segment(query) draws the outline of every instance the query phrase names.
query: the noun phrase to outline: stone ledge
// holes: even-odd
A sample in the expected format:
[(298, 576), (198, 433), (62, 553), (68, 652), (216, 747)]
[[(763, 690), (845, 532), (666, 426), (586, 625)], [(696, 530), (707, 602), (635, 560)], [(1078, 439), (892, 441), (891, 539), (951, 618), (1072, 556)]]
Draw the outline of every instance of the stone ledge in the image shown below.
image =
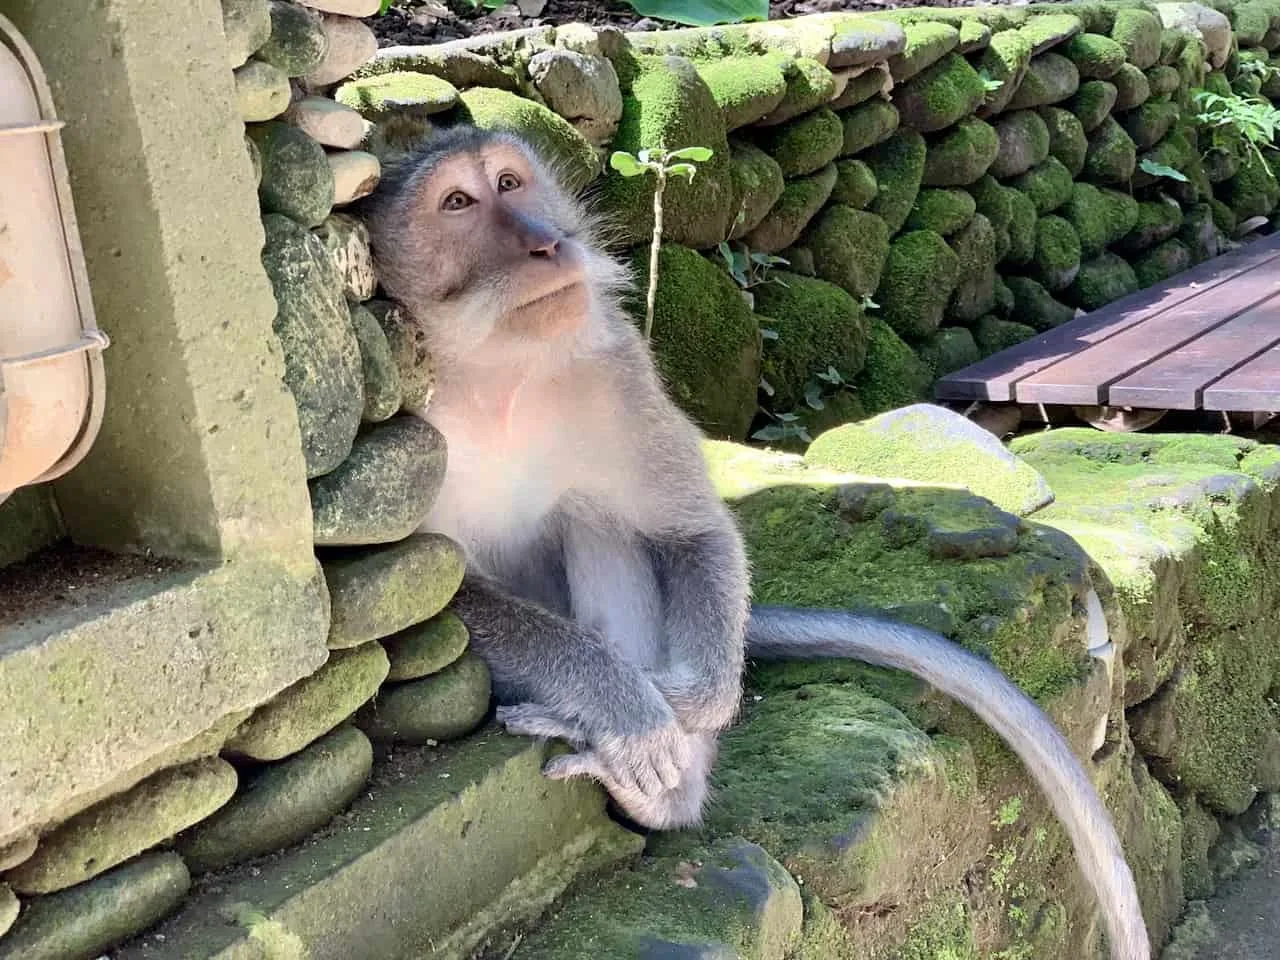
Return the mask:
[(376, 766), (373, 781), (356, 803), (326, 830), (284, 853), (203, 878), (178, 915), (115, 953), (115, 960), (250, 960), (276, 947), (303, 951), (314, 960), (346, 958), (464, 958), (494, 930), (537, 917), (577, 876), (638, 851), (642, 841), (605, 817), (603, 792), (586, 782), (559, 783), (540, 774), (552, 747), (499, 734), (492, 726), (456, 746), (395, 751)]

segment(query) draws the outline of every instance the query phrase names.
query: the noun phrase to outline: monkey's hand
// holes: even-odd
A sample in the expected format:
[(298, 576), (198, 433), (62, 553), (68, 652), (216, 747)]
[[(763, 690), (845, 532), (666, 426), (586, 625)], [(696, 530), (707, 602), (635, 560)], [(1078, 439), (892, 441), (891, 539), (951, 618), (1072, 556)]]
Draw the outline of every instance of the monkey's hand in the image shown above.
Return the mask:
[(584, 776), (600, 781), (609, 791), (627, 793), (637, 791), (647, 797), (655, 797), (678, 786), (685, 771), (693, 761), (693, 752), (688, 736), (676, 720), (666, 725), (645, 733), (622, 736), (607, 734), (592, 742), (590, 748), (577, 753), (552, 759), (543, 770), (551, 779), (567, 779)]

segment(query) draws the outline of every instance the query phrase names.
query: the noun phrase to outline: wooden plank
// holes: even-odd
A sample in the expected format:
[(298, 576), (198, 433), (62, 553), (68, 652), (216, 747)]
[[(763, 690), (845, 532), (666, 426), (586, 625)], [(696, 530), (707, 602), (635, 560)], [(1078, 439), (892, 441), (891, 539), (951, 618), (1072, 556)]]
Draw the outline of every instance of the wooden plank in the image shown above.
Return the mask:
[(1018, 402), (1030, 403), (1094, 405), (1107, 402), (1107, 389), (1110, 384), (1184, 345), (1280, 291), (1280, 271), (1276, 264), (1268, 263), (1233, 278), (1230, 283), (1219, 285), (1211, 294), (1194, 296), (1126, 328), (1102, 342), (1085, 346), (1073, 354), (1018, 381), (1014, 388)]
[(935, 386), (935, 395), (942, 400), (986, 400), (996, 402), (1011, 402), (1014, 398), (1014, 386), (1018, 381), (1068, 357), (1076, 351), (1114, 335), (1164, 310), (1208, 292), (1280, 257), (1280, 238), (1279, 234), (1251, 243), (1239, 250), (1202, 263), (1157, 286), (1130, 295), (940, 379)]
[(1111, 385), (1106, 392), (1106, 403), (1117, 406), (1190, 410), (1200, 409), (1204, 388), (1280, 341), (1280, 297), (1272, 297), (1225, 323), (1214, 328)]
[(1222, 411), (1280, 412), (1280, 344), (1273, 347), (1206, 388), (1203, 393), (1203, 408), (1207, 410)]

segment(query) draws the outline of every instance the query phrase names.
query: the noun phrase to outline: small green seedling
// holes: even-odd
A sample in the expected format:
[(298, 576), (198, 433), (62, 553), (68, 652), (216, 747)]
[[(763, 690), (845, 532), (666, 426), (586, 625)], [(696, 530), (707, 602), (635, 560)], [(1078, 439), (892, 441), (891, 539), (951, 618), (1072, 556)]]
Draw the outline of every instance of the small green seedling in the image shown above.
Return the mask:
[(1273, 147), (1276, 134), (1280, 126), (1280, 111), (1268, 101), (1256, 97), (1226, 96), (1199, 89), (1192, 98), (1200, 110), (1196, 117), (1199, 124), (1209, 129), (1212, 148), (1235, 150), (1242, 138), (1245, 147), (1252, 152), (1268, 176), (1274, 178), (1261, 150)]
[(1171, 179), (1180, 182), (1189, 182), (1187, 177), (1175, 168), (1154, 161), (1149, 158), (1143, 158), (1139, 164), (1139, 168), (1144, 172), (1154, 177)]
[(691, 182), (696, 172), (695, 163), (707, 161), (714, 154), (711, 149), (703, 147), (687, 147), (669, 152), (645, 149), (634, 155), (624, 151), (614, 151), (610, 158), (610, 167), (624, 177), (635, 177), (654, 172), (657, 179), (654, 197), (654, 224), (650, 255), (649, 286), (647, 298), (644, 333), (646, 340), (651, 336), (656, 300), (660, 251), (663, 225), (663, 197), (667, 180), (670, 176), (684, 176)]
[(807, 444), (812, 442), (812, 438), (801, 421), (798, 414), (790, 412), (775, 413), (761, 409), (774, 422), (759, 429), (752, 434), (752, 438), (765, 442), (774, 442), (797, 439)]

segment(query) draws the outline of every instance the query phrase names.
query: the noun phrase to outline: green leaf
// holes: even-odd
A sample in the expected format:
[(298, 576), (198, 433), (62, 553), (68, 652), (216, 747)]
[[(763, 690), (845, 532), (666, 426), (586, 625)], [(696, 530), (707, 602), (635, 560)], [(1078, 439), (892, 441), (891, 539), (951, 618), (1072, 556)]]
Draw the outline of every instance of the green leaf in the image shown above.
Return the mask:
[(693, 146), (679, 149), (674, 151), (667, 155), (667, 160), (690, 160), (698, 162), (704, 162), (712, 158), (713, 152), (710, 148)]
[(632, 177), (644, 174), (647, 169), (639, 163), (636, 158), (629, 153), (622, 151), (614, 151), (610, 157), (610, 167), (625, 177)]
[(770, 328), (761, 327), (759, 328), (762, 339), (770, 341), (777, 341), (779, 338), (777, 331)]
[(378, 12), (378, 15), (384, 15), (391, 7), (394, 4), (395, 0), (381, 0)]
[(691, 182), (696, 172), (696, 168), (694, 165), (685, 163), (673, 164), (668, 169), (668, 175), (681, 176), (686, 176)]
[(783, 412), (775, 414), (775, 415), (778, 420), (784, 423), (790, 423), (799, 420), (799, 416), (797, 414), (790, 412)]
[(627, 0), (628, 4), (641, 16), (693, 26), (708, 26), (749, 21), (762, 21), (768, 18), (768, 0)]
[(805, 396), (805, 401), (808, 406), (815, 410), (823, 410), (825, 405), (821, 398), (822, 387), (819, 383), (811, 381), (806, 385)]
[(1187, 177), (1177, 170), (1169, 166), (1154, 161), (1148, 158), (1143, 158), (1139, 165), (1141, 170), (1151, 175), (1158, 177), (1166, 177), (1181, 182), (1189, 182)]

